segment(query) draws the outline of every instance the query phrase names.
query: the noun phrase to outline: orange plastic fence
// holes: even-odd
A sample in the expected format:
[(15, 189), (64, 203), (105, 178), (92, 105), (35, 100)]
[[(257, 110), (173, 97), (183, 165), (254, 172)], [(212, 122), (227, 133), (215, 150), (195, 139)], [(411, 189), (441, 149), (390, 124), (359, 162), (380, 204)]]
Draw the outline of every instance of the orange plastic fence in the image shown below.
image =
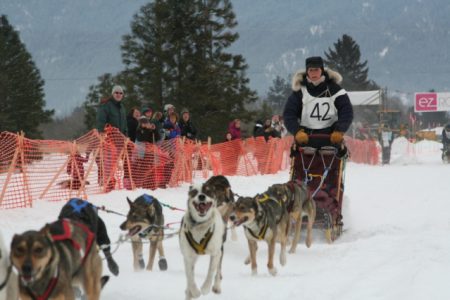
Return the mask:
[[(72, 197), (80, 197), (87, 199), (91, 195), (108, 192), (112, 190), (141, 188), (150, 189), (173, 187), (185, 182), (191, 182), (195, 178), (207, 178), (212, 175), (241, 176), (251, 176), (257, 174), (272, 174), (290, 167), (290, 148), (293, 141), (292, 136), (279, 139), (270, 139), (267, 143), (263, 137), (238, 140), (216, 144), (204, 143), (197, 143), (179, 138), (166, 141), (158, 145), (133, 143), (114, 128), (109, 128), (105, 134), (99, 134), (95, 129), (74, 141), (30, 140), (21, 135), (5, 132), (0, 133), (0, 209), (23, 207), (31, 207), (35, 201), (41, 200), (54, 201), (67, 200)], [(376, 146), (373, 150), (366, 142), (347, 140), (354, 161), (373, 164), (378, 162), (373, 158), (380, 155), (366, 155), (371, 151), (376, 151)]]

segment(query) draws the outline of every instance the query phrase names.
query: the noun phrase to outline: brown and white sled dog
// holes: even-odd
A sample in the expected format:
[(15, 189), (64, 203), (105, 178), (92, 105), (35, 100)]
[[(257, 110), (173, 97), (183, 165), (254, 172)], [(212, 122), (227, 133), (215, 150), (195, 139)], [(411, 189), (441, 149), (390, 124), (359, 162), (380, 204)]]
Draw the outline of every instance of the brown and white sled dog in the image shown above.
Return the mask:
[[(191, 186), (188, 193), (187, 210), (183, 218), (179, 234), (179, 245), (184, 259), (185, 271), (187, 282), (187, 287), (185, 293), (185, 299), (198, 298), (201, 294), (205, 295), (208, 294), (212, 287), (212, 291), (217, 294), (221, 293), (221, 269), (223, 254), (223, 246), (225, 235), (225, 224), (217, 207), (217, 201), (210, 186), (203, 184), (196, 184)], [(210, 255), (210, 261), (207, 275), (200, 291), (195, 282), (195, 265), (197, 260), (200, 255)]]
[(307, 224), (307, 234), (305, 243), (308, 248), (312, 245), (312, 230), (316, 215), (316, 205), (307, 189), (306, 185), (302, 183), (298, 183), (294, 181), (290, 181), (283, 184), (275, 184), (269, 187), (267, 191), (268, 194), (284, 202), (285, 204), (291, 220), (295, 222), (295, 228), (294, 235), (289, 252), (290, 253), (295, 253), (297, 245), (300, 239), (302, 224), (302, 220), (303, 216), (307, 216), (308, 221)]
[[(213, 189), (214, 197), (217, 201), (217, 207), (223, 218), (226, 226), (229, 221), (229, 217), (233, 211), (235, 202), (234, 198), (234, 194), (231, 189), (231, 185), (226, 177), (222, 175), (219, 175), (210, 177), (205, 183), (207, 189)], [(232, 240), (237, 240), (237, 236), (234, 224), (232, 225), (230, 231), (231, 229), (231, 236)]]
[(10, 262), (9, 252), (3, 238), (1, 231), (0, 232), (0, 300), (13, 300), (18, 299), (18, 282), (16, 274), (12, 270), (12, 266)]
[(270, 274), (275, 276), (277, 272), (273, 262), (276, 241), (279, 241), (281, 245), (280, 254), (280, 265), (286, 265), (286, 246), (289, 226), (289, 217), (284, 202), (266, 193), (263, 194), (252, 197), (239, 197), (236, 202), (234, 212), (230, 217), (236, 226), (243, 225), (245, 234), (249, 246), (251, 267), (253, 276), (257, 274), (257, 264), (256, 260), (257, 246), (257, 241), (265, 241), (268, 245), (268, 261), (267, 265)]
[(159, 269), (163, 271), (167, 270), (167, 262), (164, 256), (163, 240), (164, 238), (164, 217), (161, 204), (155, 197), (147, 194), (144, 194), (136, 198), (134, 202), (127, 198), (130, 208), (126, 221), (119, 226), (123, 230), (128, 230), (130, 236), (132, 241), (133, 261), (134, 271), (145, 269), (145, 262), (143, 258), (143, 246), (142, 239), (148, 239), (150, 243), (149, 260), (148, 258), (147, 270), (152, 272), (156, 252), (158, 249), (159, 258), (158, 263)]
[(13, 237), (10, 256), (12, 263), (19, 275), (19, 291), (21, 299), (75, 299), (73, 286), (81, 285), (88, 300), (100, 300), (102, 264), (96, 245), (95, 236), (84, 224), (65, 219), (44, 226), (40, 231), (28, 231)]

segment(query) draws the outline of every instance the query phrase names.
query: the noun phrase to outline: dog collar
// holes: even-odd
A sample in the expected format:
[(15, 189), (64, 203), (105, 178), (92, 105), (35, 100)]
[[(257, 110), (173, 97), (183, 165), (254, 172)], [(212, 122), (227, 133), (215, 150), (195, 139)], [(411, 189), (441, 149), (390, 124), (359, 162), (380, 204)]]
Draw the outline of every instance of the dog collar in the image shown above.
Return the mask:
[(214, 228), (215, 226), (209, 228), (205, 235), (200, 241), (198, 244), (193, 237), (191, 232), (188, 230), (185, 231), (185, 235), (189, 244), (193, 248), (196, 253), (200, 255), (204, 255), (205, 254), (205, 250), (208, 245), (208, 244), (211, 239), (214, 232)]

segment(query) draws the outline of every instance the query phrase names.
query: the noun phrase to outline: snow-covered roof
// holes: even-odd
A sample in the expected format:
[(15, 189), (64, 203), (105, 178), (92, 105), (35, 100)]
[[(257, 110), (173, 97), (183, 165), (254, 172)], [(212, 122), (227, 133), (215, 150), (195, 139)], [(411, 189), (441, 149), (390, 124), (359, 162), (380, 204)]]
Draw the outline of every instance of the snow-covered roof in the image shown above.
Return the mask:
[(372, 91), (357, 91), (347, 92), (353, 106), (360, 105), (380, 105), (381, 101), (381, 90), (376, 90)]

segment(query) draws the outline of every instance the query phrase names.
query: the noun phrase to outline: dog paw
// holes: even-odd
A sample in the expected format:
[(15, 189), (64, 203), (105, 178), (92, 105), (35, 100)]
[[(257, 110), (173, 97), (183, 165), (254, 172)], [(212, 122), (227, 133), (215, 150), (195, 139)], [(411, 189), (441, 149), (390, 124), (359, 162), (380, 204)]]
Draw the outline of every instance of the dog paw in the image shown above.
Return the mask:
[(244, 262), (245, 266), (246, 265), (250, 264), (250, 260), (251, 262), (250, 257), (247, 257)]
[(276, 276), (277, 274), (277, 270), (274, 266), (274, 268), (269, 269), (269, 273), (273, 276)]
[(145, 262), (143, 258), (142, 258), (138, 260), (138, 269), (143, 270), (145, 269)]
[(257, 269), (252, 269), (251, 275), (254, 276), (258, 275), (257, 274)]
[(167, 260), (163, 257), (161, 257), (158, 262), (159, 269), (162, 271), (166, 271), (168, 268)]
[(293, 254), (296, 253), (296, 249), (295, 248), (291, 248), (288, 252), (289, 254)]
[(285, 255), (281, 255), (280, 258), (280, 264), (283, 266), (287, 265), (286, 264), (286, 256)]
[(204, 295), (210, 294), (209, 293), (211, 289), (211, 286), (209, 285), (207, 286), (202, 286), (201, 290), (201, 294)]
[(201, 296), (201, 292), (198, 288), (198, 287), (194, 286), (196, 287), (191, 287), (188, 292), (190, 297), (193, 298), (197, 298)]
[(221, 286), (219, 285), (214, 285), (212, 289), (213, 293), (217, 294), (221, 294)]

